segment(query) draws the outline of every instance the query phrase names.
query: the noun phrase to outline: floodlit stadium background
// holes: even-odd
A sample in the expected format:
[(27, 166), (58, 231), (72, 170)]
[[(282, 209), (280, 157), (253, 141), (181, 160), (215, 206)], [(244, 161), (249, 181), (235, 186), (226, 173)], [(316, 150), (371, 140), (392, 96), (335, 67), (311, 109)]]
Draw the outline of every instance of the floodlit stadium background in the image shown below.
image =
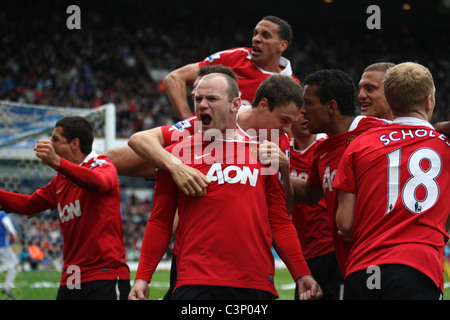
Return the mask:
[[(291, 60), (294, 73), (301, 81), (306, 75), (319, 69), (338, 68), (347, 72), (358, 82), (365, 66), (378, 61), (404, 62), (415, 61), (427, 66), (434, 75), (437, 101), (434, 122), (450, 120), (450, 49), (449, 36), (450, 0), (410, 1), (353, 1), (335, 0), (250, 2), (231, 0), (225, 2), (168, 0), (159, 2), (114, 0), (76, 1), (81, 10), (81, 30), (69, 30), (66, 26), (68, 1), (18, 1), (2, 3), (0, 11), (0, 100), (43, 105), (92, 109), (108, 103), (115, 103), (117, 145), (123, 144), (132, 133), (157, 126), (174, 123), (178, 120), (164, 91), (162, 80), (168, 72), (185, 64), (201, 60), (217, 51), (238, 46), (250, 46), (253, 27), (264, 15), (277, 15), (288, 21), (294, 30), (294, 40), (284, 56)], [(25, 259), (29, 244), (37, 245), (44, 251), (44, 259), (37, 264), (33, 280), (23, 273), (20, 277), (24, 292), (43, 277), (42, 272), (58, 270), (61, 263), (61, 241), (56, 215), (47, 213), (31, 219), (14, 216), (15, 224), (20, 234), (20, 242), (13, 247), (22, 259), (24, 272), (32, 272), (34, 267)], [(146, 222), (152, 206), (152, 181), (121, 176), (122, 206), (125, 243), (130, 264), (134, 266), (138, 259), (140, 246)], [(40, 162), (20, 154), (12, 160), (0, 159), (0, 188), (27, 193), (46, 183), (49, 178)], [(381, 8), (381, 29), (368, 30), (366, 23), (370, 15), (366, 10), (373, 3)], [(96, 135), (101, 138), (104, 133), (101, 120), (96, 128)], [(31, 299), (51, 299), (51, 295), (37, 295)], [(17, 298), (30, 299), (25, 292)], [(21, 174), (11, 175), (13, 171)]]

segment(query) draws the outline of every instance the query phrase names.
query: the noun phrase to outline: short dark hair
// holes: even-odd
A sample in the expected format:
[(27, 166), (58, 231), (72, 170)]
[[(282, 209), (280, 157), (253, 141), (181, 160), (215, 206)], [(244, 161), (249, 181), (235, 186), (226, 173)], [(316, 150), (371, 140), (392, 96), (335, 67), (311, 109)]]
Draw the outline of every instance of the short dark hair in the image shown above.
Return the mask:
[(317, 71), (307, 76), (304, 81), (304, 84), (309, 86), (316, 85), (316, 94), (322, 104), (326, 103), (332, 100), (336, 101), (340, 112), (342, 115), (351, 116), (356, 116), (356, 108), (357, 104), (356, 95), (356, 87), (354, 81), (348, 74), (343, 71), (335, 69), (329, 69)]
[(202, 80), (207, 79), (211, 79), (215, 77), (221, 77), (226, 80), (228, 87), (227, 94), (230, 102), (235, 98), (239, 97), (239, 89), (237, 81), (227, 74), (226, 73), (216, 72), (217, 73), (212, 73), (205, 75), (202, 79)]
[(200, 67), (199, 71), (197, 76), (202, 77), (209, 74), (214, 73), (221, 73), (225, 74), (229, 76), (235, 80), (237, 80), (237, 78), (235, 72), (229, 67), (224, 66), (221, 64), (217, 64), (219, 65), (207, 65)]
[(92, 150), (92, 146), (94, 138), (93, 133), (93, 127), (91, 123), (85, 118), (80, 116), (67, 116), (60, 119), (56, 122), (55, 127), (62, 127), (62, 134), (67, 140), (69, 142), (76, 138), (78, 138), (80, 142), (80, 149), (83, 154), (88, 155)]
[(265, 16), (262, 20), (262, 21), (266, 20), (274, 23), (278, 25), (279, 27), (279, 35), (282, 40), (287, 40), (290, 45), (292, 41), (292, 29), (289, 23), (286, 21), (278, 17), (268, 15), (270, 16)]
[(364, 72), (373, 71), (378, 71), (385, 72), (394, 66), (395, 66), (395, 64), (391, 62), (376, 62), (378, 63), (374, 63), (368, 66), (364, 69)]
[(284, 106), (290, 102), (294, 102), (300, 110), (303, 103), (303, 97), (302, 99), (303, 90), (299, 83), (292, 77), (287, 75), (271, 75), (260, 84), (256, 92), (252, 107), (257, 107), (261, 100), (265, 97), (268, 101), (270, 112), (276, 107)]

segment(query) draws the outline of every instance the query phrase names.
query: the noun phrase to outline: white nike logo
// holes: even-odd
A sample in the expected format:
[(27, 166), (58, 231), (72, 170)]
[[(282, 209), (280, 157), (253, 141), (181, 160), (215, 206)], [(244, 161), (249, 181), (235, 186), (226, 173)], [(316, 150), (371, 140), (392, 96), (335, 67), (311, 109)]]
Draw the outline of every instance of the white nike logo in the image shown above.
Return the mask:
[(209, 155), (211, 155), (211, 153), (207, 153), (209, 154), (199, 155), (201, 156), (195, 155), (194, 154), (194, 159), (196, 159), (197, 160)]
[(320, 155), (319, 158), (321, 159), (325, 157), (328, 152), (324, 152), (326, 153)]

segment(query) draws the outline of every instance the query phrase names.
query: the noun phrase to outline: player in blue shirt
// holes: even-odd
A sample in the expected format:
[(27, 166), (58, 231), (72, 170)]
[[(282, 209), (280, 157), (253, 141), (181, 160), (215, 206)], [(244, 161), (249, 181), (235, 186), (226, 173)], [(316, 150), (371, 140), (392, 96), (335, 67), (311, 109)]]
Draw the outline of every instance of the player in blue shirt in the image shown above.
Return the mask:
[(16, 276), (17, 270), (18, 260), (16, 256), (13, 252), (10, 247), (10, 240), (8, 236), (11, 235), (13, 242), (17, 241), (17, 234), (13, 224), (11, 220), (10, 216), (3, 211), (0, 211), (0, 270), (6, 269), (7, 271), (4, 286), (2, 290), (9, 298), (14, 299), (14, 297), (11, 291), (11, 287), (14, 282)]

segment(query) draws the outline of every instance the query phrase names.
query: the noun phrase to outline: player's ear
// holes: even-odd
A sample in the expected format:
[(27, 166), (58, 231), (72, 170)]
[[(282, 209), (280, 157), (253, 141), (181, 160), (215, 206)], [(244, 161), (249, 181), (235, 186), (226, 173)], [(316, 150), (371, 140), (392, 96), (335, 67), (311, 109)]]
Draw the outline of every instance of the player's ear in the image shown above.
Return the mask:
[(335, 100), (331, 100), (328, 102), (328, 106), (327, 110), (329, 114), (332, 114), (338, 111), (338, 105), (336, 101)]
[(269, 106), (267, 98), (262, 98), (258, 104), (258, 108), (260, 112), (263, 112), (269, 109)]
[(70, 143), (71, 146), (73, 150), (80, 149), (81, 149), (81, 144), (79, 138), (74, 138)]
[(287, 40), (281, 40), (279, 47), (279, 51), (281, 54), (288, 48), (288, 44), (289, 45)]
[(434, 100), (432, 95), (430, 94), (426, 97), (425, 102), (425, 108), (426, 112), (430, 112), (432, 110), (433, 106), (433, 101), (434, 103), (433, 99)]
[(237, 97), (232, 100), (232, 102), (231, 111), (237, 113), (241, 105), (241, 101), (239, 97)]

